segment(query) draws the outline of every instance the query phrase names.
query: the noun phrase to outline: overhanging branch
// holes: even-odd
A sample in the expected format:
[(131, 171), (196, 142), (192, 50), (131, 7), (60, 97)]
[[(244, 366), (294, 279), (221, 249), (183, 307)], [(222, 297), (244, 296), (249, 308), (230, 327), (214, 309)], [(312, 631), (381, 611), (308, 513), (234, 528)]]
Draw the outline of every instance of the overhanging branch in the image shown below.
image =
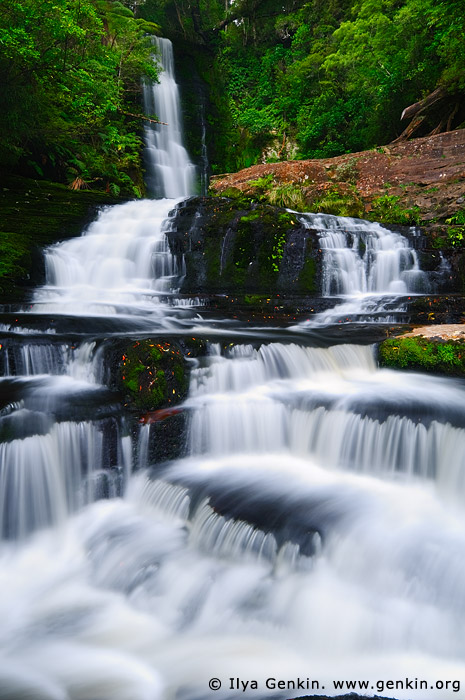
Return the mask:
[(145, 115), (132, 113), (119, 108), (117, 108), (117, 111), (125, 115), (144, 120), (145, 121), (156, 124), (167, 125), (168, 127), (168, 123), (155, 119), (148, 117)]

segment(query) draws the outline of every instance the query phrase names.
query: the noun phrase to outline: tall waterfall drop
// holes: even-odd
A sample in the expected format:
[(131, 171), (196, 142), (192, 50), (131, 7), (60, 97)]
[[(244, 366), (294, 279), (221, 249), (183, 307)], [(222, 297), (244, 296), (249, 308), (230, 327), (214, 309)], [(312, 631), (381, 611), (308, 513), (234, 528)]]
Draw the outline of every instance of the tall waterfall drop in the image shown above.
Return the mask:
[(147, 168), (147, 188), (157, 197), (175, 198), (188, 196), (194, 193), (195, 177), (195, 169), (183, 144), (181, 111), (178, 86), (175, 80), (173, 50), (171, 42), (167, 38), (156, 37), (155, 42), (158, 52), (155, 58), (159, 61), (161, 70), (158, 83), (144, 85), (144, 106), (147, 114), (155, 114), (163, 124), (146, 126), (145, 131)]
[[(171, 125), (146, 134), (152, 174), (166, 199), (137, 201), (105, 209), (81, 237), (54, 245), (46, 251), (46, 285), (36, 290), (29, 310), (3, 314), (0, 341), (0, 700), (287, 700), (298, 697), (394, 697), (398, 700), (465, 700), (465, 387), (460, 380), (378, 369), (375, 347), (352, 340), (333, 345), (320, 327), (297, 337), (286, 329), (253, 329), (202, 317), (176, 301), (176, 284), (182, 272), (165, 240), (173, 207), (192, 192), (193, 170), (182, 143), (177, 90), (172, 73), (172, 50), (168, 40), (158, 40), (166, 69), (160, 85), (146, 88), (150, 108)], [(397, 294), (422, 284), (415, 256), (396, 236), (360, 221), (324, 218), (319, 223), (326, 268), (325, 295)], [(189, 395), (174, 409), (140, 413), (126, 408), (124, 396), (114, 390), (112, 356), (118, 369), (123, 346), (147, 341), (161, 353), (167, 339), (183, 348), (190, 375)]]

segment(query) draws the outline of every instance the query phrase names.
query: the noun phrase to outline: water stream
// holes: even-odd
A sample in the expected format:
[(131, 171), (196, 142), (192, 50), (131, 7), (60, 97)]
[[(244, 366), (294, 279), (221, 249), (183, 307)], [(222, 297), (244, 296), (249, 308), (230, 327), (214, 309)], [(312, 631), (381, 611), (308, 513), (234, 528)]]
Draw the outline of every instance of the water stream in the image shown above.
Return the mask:
[[(250, 342), (251, 329), (235, 330), (228, 342), (215, 340), (216, 327), (175, 297), (181, 269), (170, 253), (165, 235), (175, 203), (192, 192), (193, 170), (182, 143), (178, 101), (170, 42), (160, 39), (164, 76), (157, 87), (145, 86), (149, 109), (171, 125), (146, 133), (153, 190), (173, 199), (143, 200), (105, 209), (81, 237), (51, 247), (46, 253), (47, 283), (36, 291), (29, 311), (4, 322), (1, 341), (0, 468), (0, 700), (133, 700), (282, 699), (307, 695), (343, 695), (352, 689), (333, 682), (365, 681), (361, 694), (420, 700), (465, 699), (465, 417), (463, 381), (378, 369), (373, 345), (317, 343), (321, 316), (313, 334), (275, 338), (273, 328)], [(135, 432), (106, 383), (104, 349), (121, 337), (195, 333), (209, 337), (208, 354), (192, 362), (189, 394), (184, 407), (189, 419), (184, 456), (159, 465), (151, 461), (151, 425), (143, 425)], [(405, 239), (366, 222), (320, 217), (321, 244), (326, 256), (323, 295), (351, 295), (352, 310), (364, 315), (362, 299), (425, 291), (427, 281)], [(210, 678), (221, 680), (221, 690), (209, 689)], [(316, 216), (303, 215), (313, 228)]]
[(167, 38), (155, 37), (154, 41), (158, 51), (154, 58), (163, 69), (159, 76), (159, 83), (153, 84), (147, 83), (144, 87), (144, 104), (146, 113), (156, 115), (163, 124), (146, 126), (145, 137), (146, 143), (147, 185), (150, 192), (158, 198), (165, 197), (172, 198), (189, 196), (194, 191), (195, 167), (190, 160), (183, 143), (181, 114), (179, 93), (174, 72), (174, 60), (171, 42)]
[(300, 216), (302, 223), (308, 228), (317, 231), (323, 255), (322, 293), (323, 297), (333, 297), (339, 301), (333, 308), (316, 316), (309, 325), (326, 325), (332, 323), (362, 320), (362, 321), (395, 322), (399, 313), (406, 310), (401, 296), (429, 293), (433, 290), (428, 274), (421, 270), (417, 252), (409, 246), (409, 241), (406, 237), (379, 224), (358, 219), (320, 214), (306, 214)]

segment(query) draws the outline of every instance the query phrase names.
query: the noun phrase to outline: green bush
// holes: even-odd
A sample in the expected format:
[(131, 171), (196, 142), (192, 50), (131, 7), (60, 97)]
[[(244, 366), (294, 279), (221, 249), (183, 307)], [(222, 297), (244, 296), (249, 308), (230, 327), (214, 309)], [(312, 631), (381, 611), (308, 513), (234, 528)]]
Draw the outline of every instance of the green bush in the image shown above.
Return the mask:
[(275, 187), (269, 191), (267, 199), (273, 205), (293, 209), (297, 211), (304, 211), (308, 208), (301, 188), (297, 185), (290, 183), (284, 183)]
[(447, 245), (454, 247), (463, 247), (465, 240), (465, 210), (463, 209), (458, 211), (455, 215), (445, 220), (445, 223), (449, 225), (447, 232)]
[(313, 212), (331, 214), (339, 216), (362, 218), (364, 215), (364, 207), (356, 192), (355, 187), (345, 192), (335, 185), (319, 198), (314, 201), (311, 207)]
[(371, 210), (367, 216), (370, 220), (388, 224), (407, 225), (418, 225), (420, 222), (420, 211), (419, 207), (415, 206), (411, 208), (404, 209), (398, 203), (401, 197), (393, 195), (383, 195), (373, 200)]
[(432, 341), (418, 336), (413, 337), (404, 337), (386, 340), (379, 346), (379, 360), (380, 366), (394, 368), (436, 372), (451, 375), (465, 376), (465, 343), (457, 341)]

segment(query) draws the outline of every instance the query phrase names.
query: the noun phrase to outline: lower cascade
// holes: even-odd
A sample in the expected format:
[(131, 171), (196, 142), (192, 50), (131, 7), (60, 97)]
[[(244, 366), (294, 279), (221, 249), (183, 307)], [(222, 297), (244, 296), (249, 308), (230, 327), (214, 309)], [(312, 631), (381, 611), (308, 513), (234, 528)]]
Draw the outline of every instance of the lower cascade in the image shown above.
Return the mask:
[(317, 231), (322, 252), (322, 296), (344, 299), (332, 309), (317, 316), (311, 325), (323, 325), (344, 320), (358, 321), (396, 322), (396, 313), (403, 310), (401, 297), (410, 294), (424, 294), (433, 290), (427, 274), (421, 270), (417, 252), (409, 246), (409, 241), (406, 237), (379, 224), (356, 219), (320, 214), (306, 214), (301, 216), (302, 222), (306, 227)]
[[(0, 472), (0, 617), (0, 698), (7, 700), (143, 700), (272, 699), (356, 694), (410, 700), (465, 699), (465, 468), (465, 385), (459, 380), (378, 369), (375, 345), (360, 341), (329, 342), (321, 330), (257, 329), (212, 319), (175, 294), (185, 270), (169, 249), (166, 236), (176, 203), (193, 192), (184, 179), (179, 191), (162, 193), (171, 199), (137, 201), (105, 209), (82, 235), (46, 250), (46, 284), (35, 291), (30, 308), (15, 315), (3, 314), (1, 335)], [(111, 384), (107, 355), (122, 339), (132, 344), (151, 337), (202, 341), (202, 353), (188, 355), (190, 382), (187, 398), (175, 408), (185, 417), (186, 431), (176, 457), (153, 458), (163, 439), (153, 415), (136, 416), (122, 409), (122, 399)], [(322, 295), (397, 295), (426, 292), (427, 281), (404, 237), (366, 223), (321, 216), (318, 224), (325, 261)], [(148, 139), (153, 177), (179, 182), (179, 161), (157, 159), (161, 147)], [(168, 152), (179, 145), (179, 132), (165, 134)], [(178, 118), (172, 73), (168, 94)], [(301, 217), (314, 228), (317, 215)], [(171, 45), (162, 40), (166, 64)]]

